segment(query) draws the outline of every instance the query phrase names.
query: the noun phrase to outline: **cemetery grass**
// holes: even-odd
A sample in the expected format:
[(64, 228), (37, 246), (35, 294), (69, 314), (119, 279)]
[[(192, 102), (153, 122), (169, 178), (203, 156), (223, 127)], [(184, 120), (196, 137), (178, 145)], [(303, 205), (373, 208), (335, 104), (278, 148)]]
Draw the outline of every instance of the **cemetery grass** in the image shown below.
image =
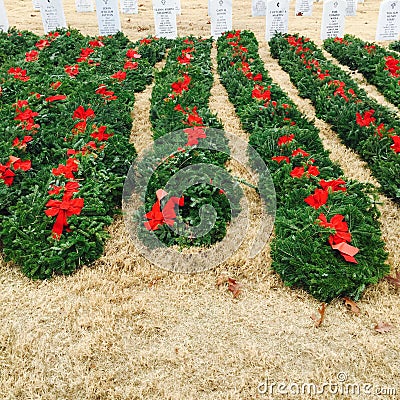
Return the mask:
[[(346, 372), (348, 383), (371, 383), (377, 386), (396, 387), (399, 367), (400, 296), (398, 291), (385, 280), (367, 289), (359, 302), (360, 314), (354, 314), (338, 299), (328, 304), (323, 324), (317, 329), (310, 315), (318, 313), (319, 303), (304, 291), (285, 288), (278, 275), (272, 272), (268, 246), (254, 259), (246, 259), (246, 242), (242, 250), (221, 266), (197, 275), (179, 275), (157, 269), (140, 256), (128, 238), (122, 219), (118, 217), (109, 230), (112, 237), (107, 243), (104, 255), (90, 267), (84, 267), (71, 276), (44, 281), (32, 281), (22, 275), (17, 266), (0, 262), (0, 399), (244, 399), (267, 398), (257, 394), (257, 387), (267, 376), (270, 382), (299, 383), (336, 383), (338, 372)], [(250, 18), (250, 1), (239, 3), (233, 14), (234, 28), (254, 30), (260, 44), (260, 54), (272, 78), (290, 95), (302, 112), (314, 119), (315, 111), (308, 101), (299, 98), (288, 77), (271, 57), (264, 36), (264, 20)], [(325, 147), (331, 151), (331, 159), (339, 162), (347, 177), (376, 184), (362, 161), (339, 141), (326, 123), (316, 120)], [(381, 195), (381, 223), (392, 275), (400, 264), (400, 208)], [(132, 142), (139, 151), (151, 142), (149, 115), (151, 87), (137, 94), (133, 114)], [(183, 34), (210, 35), (206, 4), (182, 0), (182, 14), (178, 19), (178, 31)], [(217, 112), (227, 131), (246, 137), (216, 74), (209, 105), (213, 112)], [(359, 6), (357, 16), (350, 19), (346, 31), (371, 42), (374, 38), (379, 1), (367, 1)], [(42, 34), (40, 14), (31, 10), (31, 1), (5, 1), (10, 25)], [(122, 16), (123, 30), (133, 41), (152, 33), (153, 19), (150, 4), (139, 6), (140, 16)], [(322, 4), (315, 3), (313, 18), (289, 18), (290, 32), (299, 32), (320, 44), (319, 33)], [(64, 2), (67, 23), (86, 34), (97, 34), (95, 15), (74, 14), (74, 2), (69, 0)], [(220, 275), (232, 277), (242, 284), (242, 292), (235, 300), (225, 286), (215, 286)], [(373, 329), (378, 322), (386, 322), (394, 326), (390, 332), (381, 335)], [(354, 74), (370, 95), (384, 103), (376, 89)], [(333, 398), (327, 392), (317, 399)], [(215, 50), (213, 56), (215, 72)]]

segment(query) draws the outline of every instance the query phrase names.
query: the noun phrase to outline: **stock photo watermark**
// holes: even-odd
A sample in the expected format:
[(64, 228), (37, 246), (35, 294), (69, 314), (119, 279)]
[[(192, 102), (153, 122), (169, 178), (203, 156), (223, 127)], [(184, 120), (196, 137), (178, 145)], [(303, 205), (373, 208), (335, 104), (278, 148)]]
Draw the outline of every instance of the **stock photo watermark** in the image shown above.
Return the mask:
[(257, 390), (260, 395), (298, 395), (299, 397), (303, 395), (324, 395), (359, 396), (364, 399), (364, 396), (396, 396), (399, 392), (395, 385), (379, 384), (364, 382), (356, 382), (351, 380), (346, 372), (339, 372), (333, 381), (325, 382), (319, 384), (307, 382), (284, 382), (282, 381), (276, 382), (267, 377), (258, 384)]
[[(252, 259), (262, 250), (268, 241), (273, 229), (276, 209), (276, 200), (274, 184), (265, 163), (255, 149), (239, 137), (219, 129), (200, 127), (196, 127), (165, 134), (140, 153), (128, 172), (123, 191), (122, 204), (125, 226), (140, 253), (156, 266), (170, 271), (191, 273), (204, 271), (222, 263), (234, 254), (248, 236), (251, 223), (250, 213), (254, 211), (242, 188), (246, 186), (257, 192), (260, 200), (260, 205), (254, 233), (249, 236), (250, 240), (247, 257)], [(241, 176), (235, 176), (225, 165), (228, 160), (236, 165), (241, 172)], [(241, 178), (244, 173), (252, 183), (246, 182)], [(196, 250), (181, 252), (183, 248), (191, 248)], [(188, 144), (196, 144), (195, 149)]]

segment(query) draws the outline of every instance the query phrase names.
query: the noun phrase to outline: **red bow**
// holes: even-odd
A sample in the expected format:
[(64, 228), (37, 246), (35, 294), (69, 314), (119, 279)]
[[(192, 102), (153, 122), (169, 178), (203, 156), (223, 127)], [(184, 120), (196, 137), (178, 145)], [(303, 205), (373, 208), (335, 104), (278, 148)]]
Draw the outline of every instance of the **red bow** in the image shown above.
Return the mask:
[(68, 228), (67, 218), (73, 215), (79, 215), (84, 205), (84, 198), (69, 199), (64, 196), (63, 200), (50, 200), (46, 203), (46, 207), (49, 207), (49, 209), (45, 210), (46, 215), (50, 217), (57, 216), (54, 224), (52, 230), (53, 234), (53, 238), (59, 239), (63, 231), (64, 227)]
[(10, 156), (8, 162), (4, 165), (0, 163), (0, 179), (2, 179), (7, 186), (11, 186), (15, 177), (15, 173), (11, 169), (12, 166), (15, 172), (17, 170), (27, 171), (31, 169), (31, 160), (26, 160), (24, 161), (14, 156)]
[(174, 93), (175, 92), (177, 94), (182, 94), (183, 91), (185, 91), (189, 90), (189, 87), (188, 87), (191, 81), (191, 77), (189, 75), (185, 74), (183, 74), (183, 80), (178, 80), (178, 81), (171, 84), (171, 87)]
[(348, 244), (351, 240), (351, 235), (348, 229), (348, 225), (344, 220), (344, 216), (340, 214), (335, 214), (328, 223), (326, 216), (321, 213), (318, 218), (321, 226), (332, 229), (336, 232), (330, 235), (328, 241), (332, 248), (339, 251), (340, 253), (346, 261), (358, 264), (354, 257), (359, 251), (359, 249), (355, 247)]
[(52, 174), (56, 176), (58, 176), (62, 175), (67, 179), (74, 179), (74, 177), (73, 173), (78, 171), (78, 167), (79, 161), (75, 158), (69, 158), (66, 163), (66, 165), (58, 164), (60, 165), (56, 168), (52, 168)]
[(184, 205), (184, 197), (171, 197), (166, 203), (161, 212), (161, 200), (168, 194), (164, 190), (160, 189), (156, 193), (157, 199), (152, 208), (150, 212), (146, 213), (145, 217), (149, 220), (143, 223), (147, 230), (158, 230), (159, 226), (163, 225), (164, 223), (170, 226), (174, 225), (176, 216), (175, 207), (177, 205), (181, 207)]
[(186, 145), (187, 146), (191, 146), (198, 145), (198, 139), (207, 137), (203, 127), (194, 127), (192, 128), (188, 128), (184, 129), (184, 131), (188, 136), (188, 141)]
[(13, 182), (15, 175), (15, 174), (10, 168), (9, 163), (8, 163), (5, 165), (0, 164), (0, 179), (2, 179), (7, 186), (11, 186), (11, 185)]

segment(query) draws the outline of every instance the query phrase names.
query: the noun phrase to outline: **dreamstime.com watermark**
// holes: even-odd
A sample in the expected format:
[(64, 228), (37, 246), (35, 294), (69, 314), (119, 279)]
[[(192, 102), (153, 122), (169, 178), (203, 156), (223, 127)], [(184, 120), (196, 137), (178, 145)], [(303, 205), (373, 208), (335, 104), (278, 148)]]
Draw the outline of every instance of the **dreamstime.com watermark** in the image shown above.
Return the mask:
[[(247, 238), (247, 251), (244, 257), (253, 258), (263, 250), (273, 230), (276, 207), (276, 198), (273, 180), (265, 163), (256, 150), (240, 137), (218, 129), (202, 127), (201, 131), (202, 137), (193, 150), (188, 147), (188, 133), (182, 130), (166, 134), (156, 140), (139, 154), (129, 171), (124, 184), (122, 203), (125, 225), (136, 248), (144, 257), (158, 267), (174, 272), (185, 273), (202, 272), (222, 263), (231, 257)], [(196, 251), (182, 252), (179, 246), (170, 246), (164, 243), (158, 235), (158, 229), (145, 229), (145, 204), (147, 196), (152, 195), (155, 202), (157, 189), (171, 197), (182, 198), (188, 190), (205, 184), (220, 189), (229, 204), (232, 218), (223, 238), (211, 246), (196, 247)], [(217, 226), (217, 213), (206, 193), (202, 198), (186, 196), (186, 201), (192, 201), (192, 207), (198, 211), (198, 218), (177, 215), (175, 222), (166, 224), (169, 230), (166, 234), (188, 241), (205, 237)], [(250, 197), (248, 198), (242, 188), (243, 180), (234, 176), (221, 162), (224, 158), (229, 158), (231, 165), (236, 165), (239, 176), (247, 176), (252, 183), (252, 190), (256, 190), (260, 200), (259, 206), (256, 210)], [(163, 219), (168, 220), (168, 211), (159, 207), (158, 219), (162, 213)], [(179, 165), (170, 166), (173, 160), (179, 160)], [(257, 215), (252, 226), (252, 215)], [(241, 210), (236, 215), (235, 210)], [(280, 128), (279, 135), (283, 134)]]
[(336, 379), (330, 382), (326, 382), (319, 384), (312, 383), (284, 382), (274, 382), (267, 378), (258, 384), (257, 390), (259, 394), (268, 395), (316, 395), (329, 394), (333, 396), (337, 395), (354, 396), (368, 396), (372, 395), (385, 396), (395, 396), (398, 394), (398, 390), (394, 386), (384, 385), (380, 385), (369, 383), (351, 382), (346, 372), (340, 372), (336, 375)]

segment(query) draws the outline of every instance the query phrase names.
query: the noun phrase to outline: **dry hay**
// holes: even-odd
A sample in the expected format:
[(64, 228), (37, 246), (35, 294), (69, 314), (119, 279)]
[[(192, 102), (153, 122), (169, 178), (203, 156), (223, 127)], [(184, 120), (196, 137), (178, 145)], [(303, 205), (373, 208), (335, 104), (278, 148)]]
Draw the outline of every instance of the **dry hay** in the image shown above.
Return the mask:
[[(267, 377), (271, 383), (338, 383), (338, 372), (348, 373), (346, 382), (395, 387), (399, 394), (400, 344), (400, 302), (399, 293), (385, 281), (367, 289), (360, 303), (361, 313), (357, 316), (348, 311), (340, 300), (334, 301), (327, 308), (325, 322), (316, 329), (310, 316), (317, 313), (318, 303), (303, 291), (287, 289), (271, 270), (268, 246), (253, 260), (242, 255), (246, 248), (219, 267), (196, 275), (181, 275), (157, 269), (138, 254), (128, 237), (122, 218), (118, 217), (110, 229), (111, 237), (101, 258), (90, 267), (85, 267), (69, 277), (58, 277), (49, 281), (33, 282), (23, 276), (16, 266), (0, 261), (0, 397), (6, 399), (242, 399), (268, 398), (257, 394), (257, 385)], [(233, 27), (254, 30), (261, 44), (260, 52), (274, 81), (282, 85), (304, 113), (313, 119), (315, 111), (308, 102), (299, 98), (287, 76), (268, 54), (268, 47), (264, 40), (264, 19), (250, 17), (250, 1), (246, 0), (235, 6)], [(348, 177), (374, 182), (365, 166), (353, 152), (345, 148), (326, 124), (316, 119), (325, 147), (331, 150), (333, 159), (339, 162)], [(382, 228), (393, 272), (399, 266), (400, 209), (381, 196)], [(178, 17), (180, 33), (209, 36), (207, 4), (182, 0), (182, 16)], [(150, 88), (136, 97), (132, 140), (139, 151), (152, 141), (148, 117)], [(31, 0), (5, 1), (10, 25), (42, 33), (40, 14), (31, 10)], [(373, 40), (379, 1), (360, 3), (357, 17), (349, 18), (347, 32), (356, 34), (366, 40)], [(210, 102), (211, 109), (217, 111), (227, 131), (246, 138), (224, 90), (216, 78)], [(122, 16), (123, 30), (134, 40), (152, 33), (153, 19), (150, 2), (139, 6), (140, 16)], [(309, 36), (318, 42), (322, 4), (316, 2), (312, 18), (290, 16), (290, 30)], [(68, 23), (86, 34), (97, 34), (95, 15), (75, 14), (73, 0), (63, 1)], [(243, 285), (242, 293), (234, 300), (224, 285), (216, 288), (216, 280), (222, 274), (235, 278)], [(378, 321), (390, 322), (394, 327), (391, 332), (380, 334), (372, 329)], [(305, 395), (288, 395), (284, 398), (313, 398)], [(317, 399), (335, 397), (326, 392)], [(376, 89), (367, 87), (372, 96), (377, 96)]]

